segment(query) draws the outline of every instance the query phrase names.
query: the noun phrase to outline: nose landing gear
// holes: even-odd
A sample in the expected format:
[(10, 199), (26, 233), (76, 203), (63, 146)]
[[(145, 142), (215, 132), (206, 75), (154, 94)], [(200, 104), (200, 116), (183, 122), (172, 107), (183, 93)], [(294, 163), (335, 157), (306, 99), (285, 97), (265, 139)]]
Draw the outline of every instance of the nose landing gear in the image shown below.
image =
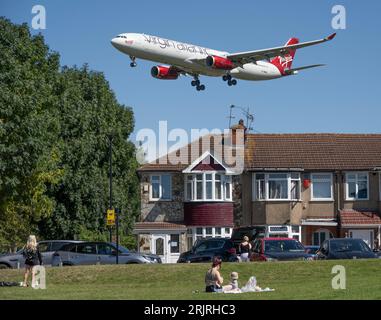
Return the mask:
[(130, 56), (131, 61), (130, 66), (131, 67), (136, 67), (137, 65), (136, 61), (136, 57), (132, 56)]
[(227, 81), (227, 84), (230, 86), (235, 85), (237, 84), (237, 80), (236, 79), (232, 79), (231, 75), (229, 74), (225, 74), (227, 75), (223, 75), (222, 79), (224, 80), (222, 81)]

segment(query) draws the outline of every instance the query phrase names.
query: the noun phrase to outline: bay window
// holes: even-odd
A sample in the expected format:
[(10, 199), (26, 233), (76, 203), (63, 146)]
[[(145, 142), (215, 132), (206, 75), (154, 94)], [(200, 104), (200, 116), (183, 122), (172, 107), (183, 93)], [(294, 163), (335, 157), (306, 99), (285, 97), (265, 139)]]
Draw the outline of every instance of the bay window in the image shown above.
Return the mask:
[(206, 172), (204, 173), (190, 174), (185, 176), (185, 195), (187, 201), (231, 201), (232, 197), (231, 176), (227, 176), (223, 174), (214, 172)]
[(171, 188), (171, 175), (167, 174), (154, 174), (156, 175), (151, 175), (150, 180), (150, 199), (151, 201), (164, 200), (171, 200), (172, 191)]
[(350, 172), (352, 173), (346, 173), (346, 200), (368, 200), (368, 194), (369, 186), (368, 173), (366, 172), (360, 172), (354, 173)]
[(311, 199), (314, 200), (333, 200), (332, 189), (332, 174), (330, 173), (314, 173), (312, 174), (311, 175), (311, 182), (312, 180), (311, 188), (311, 192), (312, 194)]
[(254, 197), (252, 198), (256, 201), (261, 200), (300, 200), (300, 173), (258, 173), (254, 175), (254, 184), (253, 188), (254, 192)]

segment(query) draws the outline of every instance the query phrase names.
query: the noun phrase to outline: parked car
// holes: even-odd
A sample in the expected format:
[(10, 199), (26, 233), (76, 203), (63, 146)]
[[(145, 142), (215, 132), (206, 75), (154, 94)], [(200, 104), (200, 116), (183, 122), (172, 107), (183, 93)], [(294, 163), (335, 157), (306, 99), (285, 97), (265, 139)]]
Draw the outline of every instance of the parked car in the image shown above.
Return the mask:
[(301, 243), (298, 240), (290, 238), (272, 238), (260, 238), (255, 240), (252, 250), (252, 253), (250, 259), (252, 261), (281, 261), (304, 260), (313, 260), (313, 255), (306, 253), (305, 249)]
[(239, 246), (242, 241), (243, 241), (243, 237), (246, 236), (249, 238), (249, 241), (252, 245), (256, 238), (263, 237), (265, 236), (266, 228), (265, 226), (247, 226), (245, 227), (240, 227), (234, 228), (232, 233), (231, 240), (233, 241), (236, 251), (239, 252)]
[(317, 254), (317, 259), (364, 259), (377, 258), (376, 255), (362, 239), (342, 238), (326, 239), (321, 246)]
[[(71, 243), (79, 243), (82, 241), (66, 240), (47, 240), (38, 242), (38, 246), (42, 257), (43, 265), (51, 265), (54, 252), (55, 252), (64, 246)], [(0, 256), (0, 269), (9, 268), (21, 268), (25, 266), (25, 259), (22, 253), (24, 249), (21, 249), (15, 253), (11, 254), (5, 254)]]
[(310, 254), (315, 259), (317, 259), (317, 253), (320, 248), (320, 246), (310, 245), (306, 245), (308, 246), (304, 246), (306, 253)]
[[(63, 247), (54, 253), (52, 265), (55, 266), (71, 266), (84, 265), (107, 264), (116, 264), (116, 257), (117, 249), (115, 243), (103, 242), (84, 242), (76, 244), (69, 244)], [(161, 263), (161, 258), (157, 255), (132, 252), (119, 244), (119, 255), (118, 260), (119, 264), (129, 264), (152, 263)]]
[(177, 262), (180, 263), (208, 262), (212, 261), (213, 257), (220, 257), (223, 261), (234, 262), (239, 261), (235, 250), (233, 241), (229, 239), (225, 238), (210, 238), (208, 239), (202, 239), (197, 241), (190, 251), (185, 252), (181, 254)]

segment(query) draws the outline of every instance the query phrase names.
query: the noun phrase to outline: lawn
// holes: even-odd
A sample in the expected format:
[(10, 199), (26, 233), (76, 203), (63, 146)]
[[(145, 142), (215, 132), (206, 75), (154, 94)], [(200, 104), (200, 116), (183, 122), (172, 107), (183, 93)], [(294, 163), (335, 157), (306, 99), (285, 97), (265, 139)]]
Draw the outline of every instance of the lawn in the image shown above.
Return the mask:
[[(0, 299), (127, 299), (148, 300), (163, 299), (212, 300), (233, 299), (330, 299), (381, 299), (381, 259), (372, 260), (316, 261), (252, 263), (222, 263), (222, 275), (227, 283), (231, 271), (239, 271), (239, 283), (242, 287), (252, 275), (256, 276), (259, 286), (274, 288), (274, 292), (234, 294), (216, 294), (204, 293), (204, 275), (210, 264), (134, 265), (85, 266), (75, 267), (47, 268), (46, 282), (47, 290), (16, 287), (0, 287)], [(332, 290), (331, 282), (334, 275), (331, 271), (334, 265), (343, 265), (346, 270), (346, 290)], [(0, 281), (22, 281), (23, 270), (0, 270)]]

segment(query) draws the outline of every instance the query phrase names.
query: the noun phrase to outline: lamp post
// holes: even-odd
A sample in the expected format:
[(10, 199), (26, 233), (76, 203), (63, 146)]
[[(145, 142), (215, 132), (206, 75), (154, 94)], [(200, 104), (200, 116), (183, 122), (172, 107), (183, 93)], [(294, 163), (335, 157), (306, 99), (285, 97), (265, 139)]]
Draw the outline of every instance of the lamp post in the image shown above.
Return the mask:
[[(112, 207), (112, 142), (113, 138), (112, 134), (110, 134), (108, 135), (109, 145), (109, 208), (111, 211)], [(109, 239), (111, 243), (112, 241), (112, 228), (110, 225), (109, 230)]]

